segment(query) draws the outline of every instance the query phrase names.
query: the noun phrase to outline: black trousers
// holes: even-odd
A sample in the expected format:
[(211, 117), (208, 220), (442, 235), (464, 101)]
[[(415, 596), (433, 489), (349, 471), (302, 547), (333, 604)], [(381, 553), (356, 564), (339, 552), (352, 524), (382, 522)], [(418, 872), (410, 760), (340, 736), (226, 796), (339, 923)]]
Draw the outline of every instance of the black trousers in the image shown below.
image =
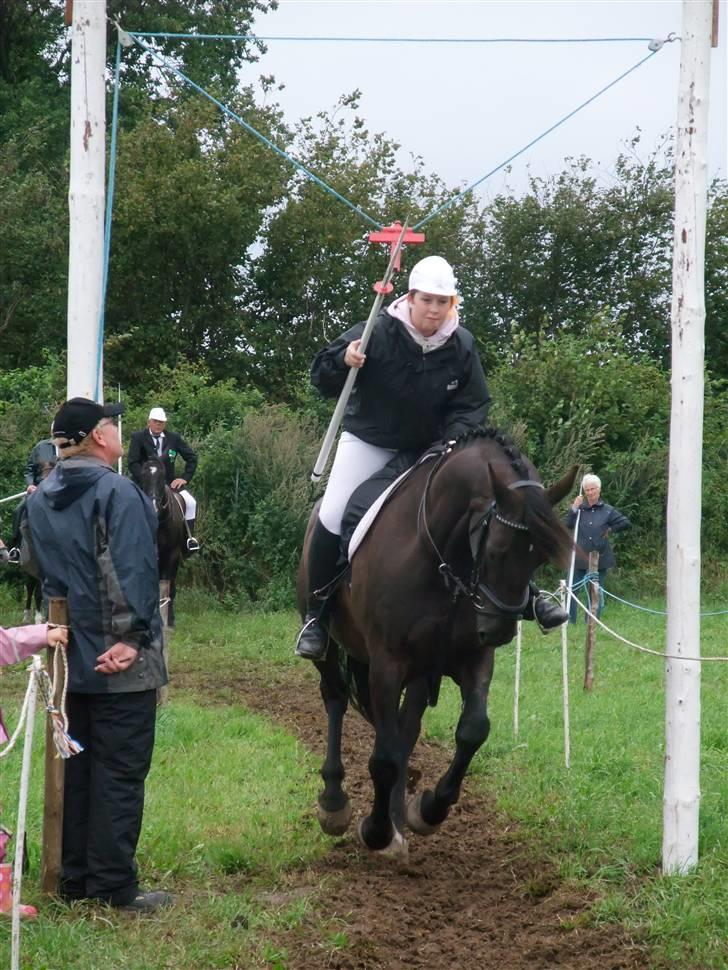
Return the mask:
[(156, 690), (138, 692), (98, 694), (68, 693), (67, 700), (70, 735), (84, 746), (84, 751), (66, 761), (65, 772), (61, 892), (68, 899), (97, 898), (118, 906), (132, 901), (139, 890), (135, 854), (141, 827), (144, 801), (144, 783), (150, 767), (154, 742), (156, 711)]

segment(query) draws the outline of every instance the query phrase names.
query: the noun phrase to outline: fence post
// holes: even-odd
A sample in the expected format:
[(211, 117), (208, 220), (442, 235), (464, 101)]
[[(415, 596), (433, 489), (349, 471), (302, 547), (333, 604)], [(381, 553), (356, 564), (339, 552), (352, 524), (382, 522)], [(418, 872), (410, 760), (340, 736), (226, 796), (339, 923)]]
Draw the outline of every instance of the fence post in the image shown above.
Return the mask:
[[(600, 589), (598, 580), (589, 580), (590, 610), (591, 615), (587, 616), (587, 624), (585, 644), (585, 665), (584, 690), (592, 691), (594, 682), (594, 655), (596, 631), (596, 624), (594, 618), (598, 612), (600, 597)], [(589, 575), (598, 574), (599, 553), (593, 551), (589, 553), (588, 570)]]
[[(171, 633), (168, 623), (169, 619), (170, 591), (170, 580), (160, 580), (159, 585), (159, 594), (160, 610), (163, 626), (163, 656), (165, 668), (168, 668), (169, 648), (169, 644)], [(165, 706), (168, 702), (168, 695), (169, 689), (167, 684), (157, 689), (157, 702), (158, 706)]]
[[(59, 755), (54, 744), (52, 718), (46, 718), (44, 799), (41, 867), (41, 885), (44, 892), (53, 894), (58, 893), (61, 867), (64, 784), (64, 761)], [(68, 607), (66, 598), (50, 597), (48, 604), (48, 622), (68, 627)], [(53, 677), (55, 651), (62, 648), (47, 647), (47, 660), (49, 676)], [(52, 703), (58, 709), (62, 708), (61, 683), (55, 683)]]

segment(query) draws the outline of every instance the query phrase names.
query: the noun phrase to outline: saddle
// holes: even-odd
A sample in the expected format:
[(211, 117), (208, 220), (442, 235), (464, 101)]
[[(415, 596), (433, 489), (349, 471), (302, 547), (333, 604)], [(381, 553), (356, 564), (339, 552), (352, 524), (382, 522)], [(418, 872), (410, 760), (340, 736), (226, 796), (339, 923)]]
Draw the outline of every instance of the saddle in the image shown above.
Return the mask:
[(382, 468), (356, 488), (349, 499), (343, 516), (340, 553), (340, 565), (348, 565), (380, 511), (420, 464), (443, 453), (446, 445), (442, 443), (429, 448), (424, 453), (417, 451), (400, 451)]

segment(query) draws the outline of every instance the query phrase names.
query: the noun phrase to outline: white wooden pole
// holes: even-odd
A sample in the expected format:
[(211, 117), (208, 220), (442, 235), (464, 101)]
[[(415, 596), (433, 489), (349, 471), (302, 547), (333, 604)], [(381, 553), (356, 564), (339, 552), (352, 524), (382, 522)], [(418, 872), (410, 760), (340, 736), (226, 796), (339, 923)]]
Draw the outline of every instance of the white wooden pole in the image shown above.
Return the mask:
[[(667, 530), (667, 653), (674, 656), (700, 656), (700, 545), (704, 338), (704, 261), (707, 184), (708, 99), (712, 13), (712, 0), (683, 0), (675, 175), (675, 210), (672, 313), (672, 384)], [(685, 873), (697, 864), (700, 791), (700, 662), (670, 659), (666, 663), (666, 729), (662, 864), (664, 873)]]
[(102, 367), (99, 349), (99, 326), (102, 286), (105, 192), (105, 104), (106, 0), (74, 0), (71, 69), (71, 106), (70, 139), (68, 320), (67, 326), (68, 354), (67, 395), (101, 400), (103, 392)]
[(18, 816), (16, 830), (15, 854), (12, 887), (12, 917), (11, 970), (19, 970), (20, 946), (20, 900), (22, 880), (22, 868), (29, 783), (32, 758), (32, 745), (34, 726), (38, 675), (40, 668), (40, 658), (35, 654), (32, 659), (32, 669), (29, 689), (19, 795)]
[[(568, 622), (561, 625), (562, 661), (562, 684), (563, 708), (564, 754), (565, 766), (570, 769), (570, 728), (569, 705), (568, 672)], [(566, 604), (570, 602), (565, 582), (560, 580), (560, 597), (562, 609), (566, 609)]]
[(514, 736), (517, 738), (519, 734), (519, 707), (520, 685), (521, 656), (522, 642), (522, 624), (519, 619), (517, 626), (515, 664), (514, 695), (514, 709), (513, 720)]

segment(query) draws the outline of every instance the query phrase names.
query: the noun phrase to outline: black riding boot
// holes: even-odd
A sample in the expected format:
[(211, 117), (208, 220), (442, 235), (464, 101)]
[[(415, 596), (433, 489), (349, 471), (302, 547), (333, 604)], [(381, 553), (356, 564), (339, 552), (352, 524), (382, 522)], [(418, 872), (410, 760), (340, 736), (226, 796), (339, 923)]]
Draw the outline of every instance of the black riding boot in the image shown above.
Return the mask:
[[(306, 659), (321, 661), (325, 659), (328, 647), (328, 631), (326, 627), (326, 618), (328, 598), (326, 587), (336, 578), (340, 543), (340, 537), (328, 531), (317, 518), (311, 538), (308, 557), (308, 588), (306, 617), (296, 645), (295, 654)], [(317, 596), (316, 591), (326, 591), (323, 597)]]
[(569, 620), (568, 613), (557, 603), (542, 594), (534, 582), (529, 582), (530, 596), (529, 601), (524, 612), (523, 618), (530, 621), (535, 619), (544, 634), (562, 625)]

